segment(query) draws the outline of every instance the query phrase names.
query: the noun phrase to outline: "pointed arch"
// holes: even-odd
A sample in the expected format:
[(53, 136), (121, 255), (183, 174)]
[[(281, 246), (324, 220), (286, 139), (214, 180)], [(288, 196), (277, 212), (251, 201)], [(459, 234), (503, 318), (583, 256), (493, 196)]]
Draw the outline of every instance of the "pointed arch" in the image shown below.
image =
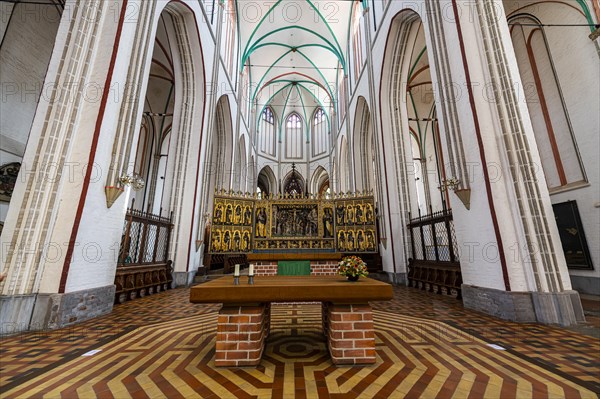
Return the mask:
[(354, 159), (355, 169), (354, 174), (355, 178), (356, 190), (361, 192), (366, 191), (375, 190), (374, 184), (375, 182), (374, 176), (376, 171), (375, 164), (375, 146), (371, 116), (368, 104), (364, 97), (359, 97), (356, 108), (353, 132), (353, 148), (352, 150)]
[(293, 194), (301, 196), (304, 196), (306, 191), (306, 180), (302, 174), (296, 169), (292, 167), (292, 169), (287, 173), (283, 179), (283, 194)]
[(236, 154), (236, 160), (234, 164), (234, 173), (232, 177), (234, 181), (233, 186), (234, 191), (239, 191), (246, 192), (248, 167), (247, 162), (247, 150), (245, 136), (242, 135), (238, 142)]
[(233, 128), (231, 110), (228, 96), (224, 95), (218, 100), (215, 112), (214, 136), (215, 140), (211, 150), (212, 152), (210, 165), (212, 173), (211, 174), (210, 193), (217, 189), (230, 189), (231, 166), (233, 150)]
[(314, 172), (310, 180), (309, 186), (309, 190), (311, 194), (318, 195), (323, 195), (326, 190), (330, 187), (330, 178), (328, 173), (323, 166), (318, 166)]
[(277, 179), (271, 167), (267, 165), (263, 167), (258, 175), (257, 180), (257, 188), (259, 188), (264, 195), (270, 195), (278, 193), (278, 186)]
[(339, 143), (338, 161), (336, 164), (338, 168), (339, 179), (338, 182), (338, 192), (343, 193), (351, 191), (351, 171), (349, 162), (348, 143), (346, 137), (343, 135)]

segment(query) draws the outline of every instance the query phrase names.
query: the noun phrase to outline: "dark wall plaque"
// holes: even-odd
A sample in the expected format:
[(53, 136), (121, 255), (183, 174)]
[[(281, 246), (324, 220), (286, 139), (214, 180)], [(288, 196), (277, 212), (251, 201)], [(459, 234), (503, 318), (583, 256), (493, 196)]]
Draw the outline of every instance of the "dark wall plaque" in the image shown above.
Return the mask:
[(0, 166), (0, 201), (9, 202), (12, 196), (13, 191), (16, 183), (21, 164), (17, 162), (13, 162), (15, 163), (10, 163)]
[(553, 205), (554, 212), (568, 268), (573, 269), (593, 270), (593, 266), (581, 220), (576, 201), (569, 201)]

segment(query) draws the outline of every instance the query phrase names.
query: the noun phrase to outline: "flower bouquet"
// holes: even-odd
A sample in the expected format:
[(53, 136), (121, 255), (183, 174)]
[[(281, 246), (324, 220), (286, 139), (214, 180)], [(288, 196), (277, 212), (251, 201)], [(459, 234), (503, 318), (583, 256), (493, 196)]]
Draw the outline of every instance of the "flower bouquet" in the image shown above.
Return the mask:
[(368, 274), (367, 265), (360, 257), (356, 256), (350, 256), (342, 258), (338, 265), (338, 274), (346, 276), (349, 281), (357, 281), (360, 276), (366, 277)]

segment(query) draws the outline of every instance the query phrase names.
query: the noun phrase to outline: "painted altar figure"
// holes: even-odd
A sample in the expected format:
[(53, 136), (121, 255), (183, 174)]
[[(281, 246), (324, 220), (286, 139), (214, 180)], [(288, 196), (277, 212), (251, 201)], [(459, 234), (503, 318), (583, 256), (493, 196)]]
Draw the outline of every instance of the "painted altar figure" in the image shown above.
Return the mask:
[(338, 206), (336, 210), (337, 221), (337, 225), (340, 226), (344, 225), (345, 223), (345, 219), (346, 211), (344, 206)]
[(338, 234), (338, 248), (340, 252), (345, 252), (346, 248), (345, 234), (344, 231), (340, 231)]
[(357, 234), (356, 240), (357, 242), (357, 249), (361, 251), (365, 251), (366, 250), (365, 243), (365, 239), (363, 230), (359, 230)]
[(234, 220), (234, 224), (238, 225), (242, 223), (242, 209), (241, 205), (237, 205), (235, 208)]
[(246, 225), (248, 226), (252, 224), (252, 212), (250, 207), (249, 206), (245, 206), (244, 211), (244, 225)]
[(346, 209), (346, 216), (347, 224), (354, 224), (355, 221), (354, 216), (354, 209), (353, 205), (348, 205)]
[(362, 205), (358, 204), (355, 206), (355, 211), (356, 223), (359, 224), (364, 224), (364, 217)]
[(266, 230), (266, 225), (267, 219), (266, 210), (263, 206), (257, 210), (256, 215), (256, 236), (261, 238), (265, 238), (267, 237)]
[(240, 232), (236, 230), (234, 233), (233, 242), (233, 251), (239, 251), (240, 247), (240, 240), (241, 242)]
[(355, 246), (354, 245), (354, 235), (352, 231), (349, 231), (347, 234), (347, 244), (346, 246), (348, 251), (350, 252), (354, 251)]
[(225, 224), (232, 224), (233, 220), (233, 209), (231, 204), (229, 204), (226, 206), (225, 217)]
[(375, 243), (373, 231), (370, 231), (370, 230), (366, 232), (366, 244), (367, 250), (372, 251), (376, 250), (375, 249)]
[(324, 230), (324, 238), (332, 238), (333, 236), (333, 218), (332, 209), (330, 208), (324, 208), (323, 224)]
[(214, 224), (222, 224), (223, 210), (222, 204), (219, 203), (215, 208), (213, 220)]
[(250, 249), (250, 235), (248, 231), (243, 232), (242, 249), (244, 251), (249, 251)]
[(371, 204), (367, 203), (365, 207), (365, 223), (367, 224), (371, 224), (373, 221), (373, 210)]
[(230, 244), (231, 238), (230, 231), (228, 230), (226, 230), (223, 239), (223, 244), (222, 249), (224, 252), (228, 252), (230, 249)]
[(221, 239), (222, 241), (221, 233), (218, 231), (214, 231), (214, 234), (212, 238), (212, 250), (215, 252), (220, 252), (221, 250)]

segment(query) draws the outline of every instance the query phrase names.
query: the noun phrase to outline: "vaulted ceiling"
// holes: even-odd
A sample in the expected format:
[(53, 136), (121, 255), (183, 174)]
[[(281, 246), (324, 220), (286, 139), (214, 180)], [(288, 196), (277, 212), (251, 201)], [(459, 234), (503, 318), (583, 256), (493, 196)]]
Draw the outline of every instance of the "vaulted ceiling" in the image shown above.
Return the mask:
[(271, 106), (277, 117), (279, 122), (292, 112), (297, 112), (307, 124), (317, 107), (323, 107), (328, 117), (337, 106), (336, 91), (338, 72), (347, 68), (347, 52), (352, 11), (355, 0), (301, 0), (295, 1), (279, 0), (274, 3), (268, 2), (247, 2), (236, 0), (241, 44), (241, 65), (249, 65), (250, 73), (250, 98), (258, 104), (257, 117), (266, 106)]

